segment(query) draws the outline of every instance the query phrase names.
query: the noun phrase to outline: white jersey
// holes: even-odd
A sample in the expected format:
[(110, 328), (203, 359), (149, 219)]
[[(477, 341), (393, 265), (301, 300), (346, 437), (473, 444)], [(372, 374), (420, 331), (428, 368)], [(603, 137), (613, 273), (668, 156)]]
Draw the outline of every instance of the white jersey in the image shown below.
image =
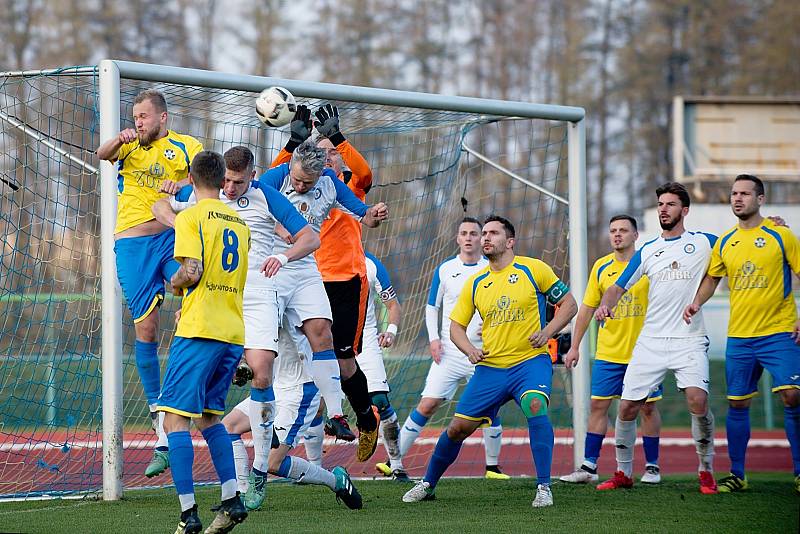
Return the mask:
[(301, 386), (305, 383), (314, 381), (309, 369), (311, 364), (312, 352), (307, 340), (301, 331), (294, 327), (290, 327), (285, 320), (281, 325), (279, 333), (278, 356), (273, 363), (273, 387), (277, 389), (289, 389)]
[(365, 251), (365, 259), (369, 294), (363, 332), (363, 351), (372, 350), (380, 354), (381, 351), (378, 344), (378, 337), (379, 333), (377, 321), (375, 301), (376, 297), (380, 297), (381, 301), (385, 303), (397, 297), (386, 269), (379, 259), (370, 253)]
[[(221, 190), (219, 199), (235, 210), (245, 222), (251, 231), (251, 245), (248, 257), (248, 269), (258, 271), (268, 256), (278, 252), (274, 250), (275, 238), (275, 222), (280, 222), (293, 236), (308, 224), (299, 213), (275, 188), (263, 186), (257, 182), (251, 182), (250, 186), (243, 195), (234, 200), (228, 199)], [(191, 206), (196, 203), (196, 197), (192, 185), (182, 187), (175, 196), (170, 197), (170, 203), (174, 211), (178, 212)]]
[(696, 315), (688, 326), (682, 318), (685, 307), (692, 302), (708, 267), (712, 248), (716, 240), (716, 236), (699, 232), (686, 232), (675, 238), (659, 237), (644, 244), (634, 255), (626, 268), (615, 283), (627, 290), (643, 276), (647, 276), (649, 280), (648, 305), (644, 325), (640, 335), (654, 338), (705, 336), (706, 332), (701, 311)]
[[(315, 231), (319, 234), (323, 221), (328, 217), (331, 210), (337, 208), (359, 220), (366, 214), (368, 207), (356, 197), (350, 189), (329, 169), (325, 169), (315, 186), (305, 193), (298, 193), (292, 186), (289, 174), (289, 164), (284, 164), (270, 169), (259, 177), (258, 181), (262, 184), (273, 187), (282, 193)], [(313, 265), (316, 269), (316, 262), (312, 254), (286, 265), (281, 270), (295, 270), (307, 268)], [(279, 238), (275, 243), (275, 253), (281, 253), (288, 249), (289, 245)]]
[[(452, 344), (450, 340), (450, 315), (465, 283), (470, 276), (482, 269), (488, 264), (488, 260), (482, 255), (476, 263), (468, 264), (464, 263), (457, 255), (446, 260), (438, 266), (434, 272), (428, 299), (426, 313), (426, 324), (430, 341), (437, 339), (442, 339), (443, 343)], [(476, 312), (467, 328), (467, 334), (472, 344), (478, 347), (482, 347), (482, 342), (479, 332), (482, 326), (480, 315)], [(440, 310), (442, 315), (441, 329), (438, 328), (438, 317)]]

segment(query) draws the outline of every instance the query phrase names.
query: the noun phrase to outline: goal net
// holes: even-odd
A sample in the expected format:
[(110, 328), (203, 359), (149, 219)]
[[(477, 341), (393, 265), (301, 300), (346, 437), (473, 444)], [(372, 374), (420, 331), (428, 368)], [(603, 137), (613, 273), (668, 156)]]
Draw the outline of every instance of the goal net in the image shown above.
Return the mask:
[[(142, 475), (156, 443), (133, 356), (134, 331), (131, 318), (121, 299), (103, 302), (101, 244), (101, 166), (94, 152), (101, 141), (101, 82), (98, 67), (73, 67), (49, 71), (0, 74), (0, 421), (0, 497), (23, 498), (100, 492), (104, 486), (103, 423), (103, 370), (121, 366), (121, 439), (107, 444), (105, 464), (107, 478), (118, 453), (124, 489), (172, 484), (169, 472), (149, 480)], [(457, 251), (455, 235), (459, 219), (466, 215), (482, 218), (493, 212), (512, 220), (517, 230), (516, 253), (542, 258), (566, 281), (570, 280), (571, 257), (581, 248), (570, 242), (570, 220), (583, 215), (568, 203), (578, 189), (570, 185), (568, 167), (573, 164), (573, 176), (583, 163), (568, 160), (568, 153), (582, 155), (582, 145), (568, 152), (568, 130), (576, 125), (548, 116), (575, 112), (576, 108), (540, 106), (541, 119), (530, 109), (508, 103), (509, 112), (486, 112), (492, 102), (240, 76), (147, 65), (139, 72), (129, 71), (138, 64), (126, 64), (119, 82), (119, 128), (131, 127), (132, 100), (144, 88), (156, 88), (167, 96), (170, 129), (197, 137), (207, 149), (223, 152), (234, 145), (246, 145), (254, 151), (258, 168), (266, 168), (288, 138), (288, 129), (264, 128), (252, 111), (256, 92), (269, 85), (283, 84), (312, 109), (329, 101), (340, 108), (342, 131), (370, 164), (375, 180), (366, 203), (387, 202), (391, 219), (376, 229), (364, 229), (364, 247), (385, 263), (403, 306), (403, 324), (396, 346), (384, 353), (392, 403), (402, 422), (418, 401), (431, 362), (423, 314), (434, 268)], [(573, 388), (570, 375), (559, 365), (554, 374), (550, 412), (557, 433), (553, 473), (573, 467)], [(511, 475), (534, 475), (525, 419), (512, 402), (500, 411), (504, 430), (499, 464)], [(446, 402), (428, 424), (404, 461), (412, 476), (422, 474), (436, 438), (452, 414), (454, 403)], [(376, 476), (374, 462), (386, 459), (382, 447), (368, 464), (356, 464), (354, 444), (325, 441), (324, 466), (345, 465), (354, 476)], [(449, 476), (483, 475), (484, 455), (480, 431), (468, 440)], [(164, 373), (178, 300), (168, 295), (160, 311), (159, 356)], [(195, 477), (197, 482), (214, 482), (215, 474), (202, 437), (195, 433)], [(121, 346), (103, 345), (103, 329), (113, 328), (115, 310), (122, 310)], [(231, 387), (229, 409), (248, 394), (249, 388)], [(115, 414), (106, 413), (106, 438), (116, 435), (108, 427)]]

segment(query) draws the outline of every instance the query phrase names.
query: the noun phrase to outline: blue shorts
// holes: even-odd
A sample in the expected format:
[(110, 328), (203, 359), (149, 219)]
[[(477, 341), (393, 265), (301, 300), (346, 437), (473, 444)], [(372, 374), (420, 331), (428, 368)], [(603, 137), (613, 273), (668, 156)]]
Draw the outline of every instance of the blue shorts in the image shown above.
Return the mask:
[(768, 369), (773, 381), (773, 392), (785, 389), (800, 389), (800, 348), (791, 337), (791, 333), (785, 332), (766, 336), (747, 338), (738, 338), (728, 337), (726, 351), (726, 367), (727, 398), (731, 400), (739, 400), (751, 398), (758, 393), (758, 382), (764, 369)]
[(523, 396), (530, 392), (542, 393), (549, 400), (552, 382), (552, 364), (548, 355), (544, 354), (522, 362), (509, 368), (497, 368), (484, 365), (476, 365), (475, 371), (462, 394), (455, 410), (454, 416), (473, 421), (481, 421), (490, 427), (497, 418), (497, 414), (502, 405), (512, 399), (519, 405)]
[(124, 238), (118, 239), (115, 243), (116, 265), (119, 282), (131, 314), (135, 323), (147, 317), (151, 311), (163, 301), (165, 289), (164, 281), (170, 279), (180, 266), (173, 258), (175, 237), (174, 230), (170, 229), (160, 233), (147, 236)]
[(167, 366), (158, 402), (158, 410), (175, 413), (187, 417), (200, 417), (204, 412), (217, 415), (223, 415), (225, 411), (225, 402), (231, 382), (243, 352), (243, 346), (215, 340), (199, 338), (186, 338), (175, 336), (171, 345)]
[[(605, 361), (596, 359), (592, 368), (591, 381), (591, 398), (598, 400), (605, 400), (609, 399), (620, 398), (623, 390), (623, 381), (628, 364), (624, 364)], [(657, 390), (649, 394), (646, 402), (654, 402), (660, 400), (663, 396), (663, 384), (660, 384)]]

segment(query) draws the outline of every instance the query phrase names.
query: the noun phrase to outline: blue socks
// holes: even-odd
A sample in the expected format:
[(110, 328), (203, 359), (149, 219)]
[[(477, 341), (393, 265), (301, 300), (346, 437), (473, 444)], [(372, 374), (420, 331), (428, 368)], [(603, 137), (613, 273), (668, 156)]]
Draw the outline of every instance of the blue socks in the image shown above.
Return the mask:
[(585, 440), (585, 461), (590, 463), (596, 465), (599, 458), (603, 440), (604, 440), (604, 435), (595, 433), (587, 432)]
[[(189, 431), (179, 431), (167, 434), (169, 449), (169, 457), (171, 473), (178, 495), (194, 495), (192, 471), (194, 455), (191, 437)], [(230, 448), (230, 440), (228, 443)]]
[(660, 440), (659, 436), (643, 436), (643, 445), (646, 464), (658, 465), (659, 455), (659, 444)]
[(538, 484), (550, 484), (550, 479), (553, 449), (554, 443), (554, 432), (551, 423), (546, 415), (540, 415), (534, 417), (528, 418), (528, 424), (530, 440), (530, 445), (537, 474), (537, 480)]
[[(208, 445), (211, 458), (220, 481), (223, 484), (231, 480), (235, 481), (236, 475), (231, 440), (226, 429), (220, 422), (203, 430), (202, 434)], [(170, 456), (172, 456), (172, 443), (170, 440)]]
[(787, 438), (789, 442), (793, 461), (794, 475), (800, 475), (800, 406), (790, 407), (784, 406), (784, 422)]
[(424, 480), (430, 484), (431, 488), (435, 487), (439, 480), (446, 470), (456, 459), (462, 446), (462, 442), (457, 442), (450, 439), (445, 430), (438, 440), (428, 465)]
[(158, 343), (154, 342), (146, 342), (135, 340), (135, 359), (140, 378), (149, 405), (157, 404), (160, 391), (160, 366), (157, 353)]
[(729, 406), (726, 421), (726, 430), (728, 445), (728, 453), (731, 463), (731, 473), (744, 480), (745, 474), (745, 456), (747, 447), (750, 437), (750, 431), (749, 408), (737, 408)]

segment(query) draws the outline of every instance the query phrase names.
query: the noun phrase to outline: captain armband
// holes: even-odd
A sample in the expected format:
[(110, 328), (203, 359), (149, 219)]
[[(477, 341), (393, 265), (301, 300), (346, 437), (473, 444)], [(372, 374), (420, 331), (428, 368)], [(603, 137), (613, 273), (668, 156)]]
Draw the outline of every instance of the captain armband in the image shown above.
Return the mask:
[(569, 291), (569, 288), (563, 281), (559, 280), (553, 284), (547, 292), (546, 295), (547, 300), (552, 304), (558, 303)]

